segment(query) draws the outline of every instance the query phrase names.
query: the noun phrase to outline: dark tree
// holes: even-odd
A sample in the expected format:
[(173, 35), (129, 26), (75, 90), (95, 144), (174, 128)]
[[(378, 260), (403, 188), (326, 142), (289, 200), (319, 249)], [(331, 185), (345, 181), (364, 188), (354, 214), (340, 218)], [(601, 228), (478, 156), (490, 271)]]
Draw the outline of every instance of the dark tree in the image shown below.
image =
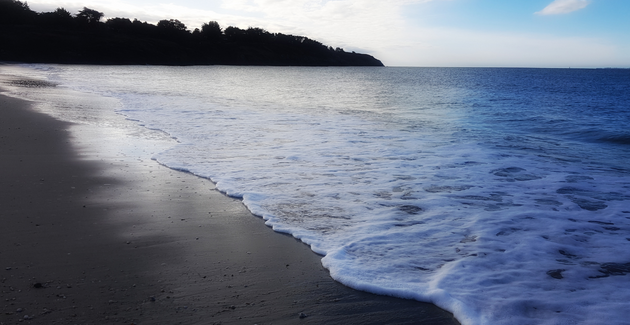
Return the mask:
[(112, 18), (107, 20), (105, 24), (110, 28), (117, 31), (122, 32), (127, 32), (132, 30), (133, 28), (133, 24), (130, 19), (126, 18)]
[(169, 20), (163, 20), (159, 21), (157, 25), (157, 29), (160, 35), (165, 38), (178, 42), (186, 40), (190, 35), (185, 24), (180, 21), (176, 19), (171, 19)]
[(163, 30), (169, 31), (180, 32), (187, 32), (187, 28), (185, 24), (184, 24), (180, 21), (176, 19), (171, 19), (169, 20), (162, 20), (158, 22), (157, 27)]
[(64, 8), (58, 8), (52, 13), (55, 15), (61, 18), (62, 19), (71, 19), (73, 18), (71, 13), (67, 10)]
[(249, 27), (245, 32), (246, 36), (247, 34), (247, 39), (254, 42), (264, 42), (269, 39), (272, 35), (270, 33), (263, 29), (259, 28)]
[(243, 39), (246, 35), (246, 31), (234, 26), (230, 26), (225, 29), (224, 34), (228, 40), (235, 41), (237, 41)]
[(137, 19), (134, 19), (132, 23), (132, 31), (140, 35), (150, 36), (158, 34), (158, 27), (152, 24), (150, 24), (146, 22), (142, 22)]
[(162, 20), (156, 25), (125, 18), (113, 18), (101, 23), (104, 13), (85, 7), (75, 16), (63, 8), (47, 13), (34, 13), (27, 4), (18, 0), (0, 0), (0, 61), (38, 62), (43, 63), (118, 64), (154, 64), (177, 65), (218, 64), (241, 65), (290, 65), (313, 66), (383, 65), (379, 61), (368, 55), (347, 53), (340, 48), (334, 49), (314, 40), (299, 36), (272, 33), (260, 28), (250, 27), (246, 30), (231, 26), (222, 31), (221, 26), (215, 21), (210, 21), (191, 33), (183, 23), (176, 19)]
[(31, 10), (26, 2), (22, 3), (21, 1), (15, 0), (0, 0), (0, 24), (14, 24), (18, 23), (20, 24), (33, 22), (32, 21), (36, 18), (37, 14)]
[(30, 7), (29, 9), (27, 2), (22, 3), (21, 1), (15, 0), (0, 0), (0, 9), (2, 9), (1, 13), (16, 13), (30, 11)]
[(74, 20), (73, 16), (70, 12), (63, 8), (58, 8), (52, 12), (48, 12), (39, 14), (39, 20), (41, 24), (61, 27), (67, 27), (73, 24)]
[(213, 40), (217, 40), (221, 38), (223, 34), (220, 25), (215, 21), (211, 21), (203, 24), (201, 30), (201, 35), (202, 35), (207, 38)]
[(81, 22), (89, 24), (97, 24), (101, 19), (104, 15), (103, 13), (95, 10), (85, 7), (76, 15), (76, 19), (80, 21)]

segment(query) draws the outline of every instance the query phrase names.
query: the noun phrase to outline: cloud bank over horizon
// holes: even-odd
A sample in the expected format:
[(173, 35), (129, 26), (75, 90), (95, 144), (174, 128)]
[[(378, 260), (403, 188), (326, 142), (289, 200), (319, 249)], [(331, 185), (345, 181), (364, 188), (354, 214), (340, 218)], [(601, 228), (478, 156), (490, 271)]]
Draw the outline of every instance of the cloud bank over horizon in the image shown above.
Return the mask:
[(620, 22), (623, 11), (614, 6), (622, 6), (630, 11), (630, 0), (554, 0), (541, 10), (541, 1), (515, 2), (497, 2), (489, 0), (228, 0), (181, 0), (176, 3), (160, 0), (29, 0), (28, 4), (36, 11), (52, 11), (61, 6), (74, 13), (85, 6), (105, 13), (105, 18), (123, 17), (155, 23), (163, 19), (179, 19), (192, 30), (209, 21), (217, 21), (222, 27), (235, 26), (240, 28), (259, 27), (272, 32), (306, 36), (330, 46), (371, 54), (391, 66), (501, 66), (524, 67), (602, 67), (614, 66), (630, 67), (630, 44), (617, 28), (605, 30), (601, 26), (615, 23), (609, 19), (591, 29), (575, 15), (561, 15), (589, 7), (588, 12), (592, 12), (591, 1), (601, 6), (607, 3), (612, 13), (618, 13)]

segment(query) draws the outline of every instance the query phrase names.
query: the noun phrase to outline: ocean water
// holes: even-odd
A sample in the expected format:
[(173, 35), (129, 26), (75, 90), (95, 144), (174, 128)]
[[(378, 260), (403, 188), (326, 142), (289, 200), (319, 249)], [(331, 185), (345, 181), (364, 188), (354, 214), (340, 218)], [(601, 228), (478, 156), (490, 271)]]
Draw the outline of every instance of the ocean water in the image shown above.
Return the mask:
[[(226, 195), (242, 198), (245, 205), (276, 231), (292, 234), (323, 256), (322, 262), (334, 279), (356, 289), (433, 303), (453, 313), (462, 324), (630, 324), (630, 226), (630, 70), (431, 68), (312, 68), (290, 67), (191, 67), (22, 65), (29, 75), (72, 90), (105, 97), (112, 101), (111, 109), (149, 129), (159, 130), (178, 140), (176, 144), (152, 157), (163, 165), (213, 180)], [(59, 117), (77, 122), (86, 113), (78, 109), (54, 113)]]

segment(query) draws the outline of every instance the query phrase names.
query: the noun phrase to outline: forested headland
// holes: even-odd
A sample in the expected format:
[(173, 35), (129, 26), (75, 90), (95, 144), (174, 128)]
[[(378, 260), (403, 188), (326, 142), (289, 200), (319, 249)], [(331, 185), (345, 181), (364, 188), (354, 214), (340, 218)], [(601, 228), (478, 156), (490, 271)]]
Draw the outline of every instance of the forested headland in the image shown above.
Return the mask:
[(0, 0), (0, 61), (9, 61), (31, 63), (100, 64), (199, 65), (253, 65), (300, 66), (382, 66), (382, 62), (369, 55), (345, 51), (340, 48), (329, 47), (307, 37), (272, 33), (260, 28), (241, 29), (231, 26), (224, 29), (215, 21), (210, 21), (191, 31), (183, 23), (176, 19), (161, 20), (156, 25), (126, 18), (113, 18), (103, 21), (104, 13), (86, 7), (74, 14), (63, 8), (59, 8), (52, 12), (34, 12), (27, 4), (17, 0)]

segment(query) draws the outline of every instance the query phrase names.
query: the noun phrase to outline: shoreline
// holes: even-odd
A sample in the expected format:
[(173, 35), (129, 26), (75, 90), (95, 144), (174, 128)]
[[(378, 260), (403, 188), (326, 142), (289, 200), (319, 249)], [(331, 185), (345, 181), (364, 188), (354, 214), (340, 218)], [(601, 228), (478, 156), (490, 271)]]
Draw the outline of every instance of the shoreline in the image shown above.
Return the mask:
[(166, 168), (151, 160), (105, 154), (96, 148), (102, 140), (89, 132), (69, 133), (72, 125), (33, 110), (29, 103), (0, 93), (0, 171), (3, 182), (0, 198), (3, 228), (0, 232), (0, 281), (2, 308), (0, 312), (0, 324), (11, 324), (21, 320), (32, 324), (75, 323), (192, 324), (284, 324), (303, 323), (308, 324), (335, 323), (354, 324), (458, 324), (452, 315), (431, 304), (371, 294), (350, 289), (332, 280), (320, 262), (321, 257), (312, 252), (309, 247), (288, 235), (277, 233), (265, 225), (262, 219), (251, 214), (241, 202), (220, 193), (209, 180)]

